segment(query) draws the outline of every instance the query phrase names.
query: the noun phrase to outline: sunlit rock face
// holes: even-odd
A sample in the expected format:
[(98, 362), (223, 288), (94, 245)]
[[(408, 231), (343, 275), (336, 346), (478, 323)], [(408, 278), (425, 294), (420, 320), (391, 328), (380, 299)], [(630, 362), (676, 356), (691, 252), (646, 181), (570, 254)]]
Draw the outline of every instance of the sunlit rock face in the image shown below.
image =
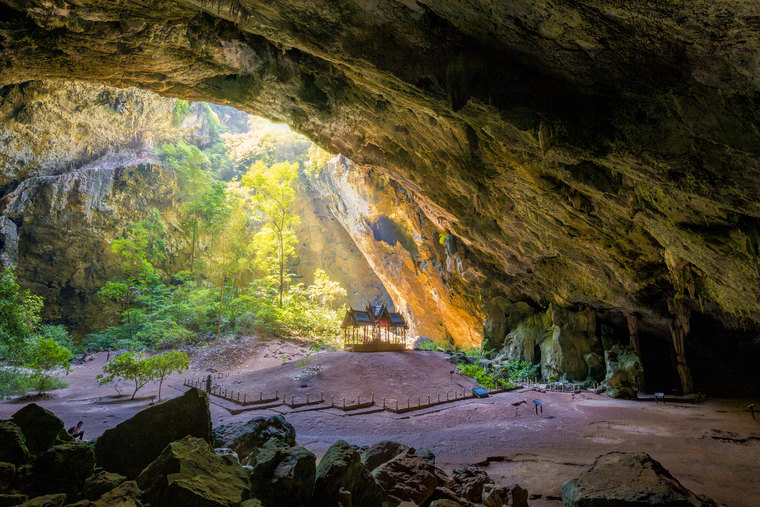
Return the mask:
[(404, 314), (411, 327), (409, 336), (425, 336), (435, 341), (446, 341), (460, 345), (480, 345), (482, 333), (482, 319), (479, 299), (468, 299), (467, 279), (472, 276), (465, 248), (453, 249), (407, 191), (385, 175), (365, 166), (357, 166), (344, 157), (338, 156), (329, 161), (316, 180), (309, 182), (353, 239), (387, 289), (398, 311)]
[(334, 302), (335, 307), (345, 304), (357, 308), (364, 308), (366, 304), (377, 305), (385, 304), (392, 307), (392, 300), (381, 280), (373, 270), (364, 255), (340, 221), (336, 219), (321, 196), (304, 180), (299, 183), (294, 210), (301, 220), (294, 228), (299, 241), (295, 248), (299, 258), (294, 260), (296, 276), (294, 283), (313, 284), (315, 269), (323, 269), (329, 278), (340, 283), (347, 291), (347, 299)]
[[(755, 1), (666, 3), (590, 1), (433, 2), (293, 0), (147, 3), (86, 0), (69, 5), (36, 0), (2, 0), (0, 35), (0, 85), (40, 78), (71, 79), (150, 89), (166, 95), (223, 103), (288, 123), (329, 149), (393, 175), (439, 228), (467, 249), (474, 289), (485, 302), (494, 297), (565, 306), (586, 305), (598, 310), (636, 312), (644, 325), (665, 336), (671, 334), (667, 321), (695, 312), (712, 315), (728, 327), (757, 325), (760, 307), (758, 264), (760, 197), (758, 158), (760, 143), (758, 91), (760, 72), (755, 56), (760, 46), (760, 7)], [(679, 302), (675, 312), (666, 305), (669, 296)]]

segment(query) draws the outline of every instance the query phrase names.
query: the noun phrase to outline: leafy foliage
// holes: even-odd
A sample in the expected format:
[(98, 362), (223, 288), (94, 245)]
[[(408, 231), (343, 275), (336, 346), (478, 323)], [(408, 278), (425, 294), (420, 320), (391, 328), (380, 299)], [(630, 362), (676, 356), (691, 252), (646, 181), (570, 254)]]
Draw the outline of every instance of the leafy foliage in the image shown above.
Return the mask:
[(52, 372), (55, 370), (63, 370), (67, 375), (71, 370), (71, 366), (68, 360), (72, 355), (71, 351), (61, 345), (53, 339), (48, 338), (37, 341), (27, 349), (27, 360), (26, 367), (32, 369), (31, 380), (32, 385), (40, 394), (53, 388), (64, 387), (64, 383), (62, 383), (57, 375)]
[(540, 364), (533, 364), (527, 361), (511, 361), (507, 363), (507, 369), (509, 372), (510, 379), (518, 381), (526, 381), (531, 379), (540, 378)]
[(457, 371), (462, 374), (472, 378), (482, 386), (491, 389), (496, 389), (510, 387), (514, 385), (509, 379), (510, 378), (504, 376), (499, 370), (489, 371), (481, 365), (475, 364), (469, 364), (465, 365), (457, 365)]
[(134, 383), (135, 388), (131, 397), (133, 399), (138, 391), (153, 379), (153, 373), (149, 363), (145, 360), (143, 356), (130, 349), (121, 354), (114, 357), (103, 366), (103, 373), (96, 377), (99, 386), (103, 386), (114, 383), (121, 379)]
[(173, 112), (173, 120), (175, 125), (179, 126), (183, 122), (185, 118), (191, 114), (192, 110), (189, 102), (185, 100), (181, 99), (177, 99)]
[[(43, 299), (39, 296), (31, 295), (28, 290), (21, 294), (12, 269), (8, 268), (0, 276), (0, 354), (13, 365), (0, 371), (0, 395), (5, 396), (18, 393), (25, 393), (31, 388), (37, 389), (39, 393), (66, 385), (59, 379), (57, 371), (62, 370), (67, 374), (70, 370), (68, 360), (72, 355), (70, 348), (72, 342), (67, 332), (60, 326), (45, 325), (40, 326), (40, 313), (43, 307)], [(25, 369), (19, 369), (17, 365), (23, 365)]]
[(178, 351), (172, 351), (159, 355), (153, 356), (146, 360), (149, 364), (147, 366), (151, 369), (153, 378), (159, 383), (159, 402), (161, 399), (161, 390), (162, 384), (166, 377), (174, 373), (181, 373), (189, 368), (189, 360), (186, 353)]

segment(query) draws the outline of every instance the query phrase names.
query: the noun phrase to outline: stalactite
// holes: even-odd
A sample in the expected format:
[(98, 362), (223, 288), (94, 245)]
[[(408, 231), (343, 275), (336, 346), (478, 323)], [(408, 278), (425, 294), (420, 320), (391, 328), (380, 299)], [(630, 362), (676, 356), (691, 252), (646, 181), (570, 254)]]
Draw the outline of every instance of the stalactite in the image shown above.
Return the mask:
[(689, 368), (685, 356), (685, 341), (690, 329), (689, 324), (689, 320), (690, 312), (685, 307), (680, 299), (676, 298), (668, 298), (668, 308), (672, 316), (669, 322), (675, 351), (677, 360), (677, 370), (681, 381), (683, 394), (691, 394), (693, 391), (693, 382)]
[[(643, 370), (643, 365), (642, 356), (638, 333), (638, 321), (636, 315), (633, 313), (627, 313), (625, 314), (627, 321), (630, 338), (630, 343), (639, 359)], [(641, 390), (646, 390), (645, 372), (642, 371), (640, 382)]]

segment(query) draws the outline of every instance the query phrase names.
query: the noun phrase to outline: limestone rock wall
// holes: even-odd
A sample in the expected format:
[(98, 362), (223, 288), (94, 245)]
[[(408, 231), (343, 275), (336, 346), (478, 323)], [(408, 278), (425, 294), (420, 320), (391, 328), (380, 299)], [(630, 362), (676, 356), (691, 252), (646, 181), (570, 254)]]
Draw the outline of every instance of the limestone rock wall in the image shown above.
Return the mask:
[(179, 225), (179, 218), (175, 205), (179, 187), (175, 173), (161, 167), (158, 160), (150, 152), (122, 157), (114, 153), (73, 171), (56, 176), (36, 177), (24, 181), (5, 200), (5, 227), (14, 229), (18, 239), (15, 249), (6, 241), (2, 255), (15, 260), (17, 278), (22, 288), (45, 297), (44, 320), (68, 325), (79, 336), (119, 320), (117, 309), (99, 300), (95, 294), (105, 283), (121, 272), (121, 258), (111, 250), (111, 241), (125, 234), (127, 223), (148, 218), (154, 208), (162, 213), (166, 236), (167, 257), (157, 268), (165, 273), (187, 269), (189, 262), (189, 241)]
[(316, 181), (312, 182), (314, 189), (324, 200), (332, 213), (348, 232), (386, 288), (397, 311), (402, 312), (411, 324), (410, 336), (422, 335), (435, 340), (446, 340), (459, 345), (474, 345), (480, 343), (483, 323), (478, 300), (468, 298), (465, 278), (475, 275), (469, 272), (464, 246), (446, 246), (457, 242), (455, 238), (448, 238), (448, 244), (441, 244), (439, 229), (416, 203), (413, 195), (386, 175), (370, 167), (355, 165), (344, 157), (338, 156), (329, 161)]
[(334, 306), (345, 304), (357, 308), (364, 308), (366, 304), (377, 305), (381, 304), (392, 305), (392, 301), (382, 282), (365, 258), (365, 254), (358, 247), (343, 225), (330, 211), (327, 204), (307, 181), (302, 180), (298, 187), (294, 211), (300, 218), (300, 222), (295, 228), (299, 242), (295, 249), (299, 258), (295, 267), (296, 280), (308, 285), (313, 283), (315, 269), (323, 269), (331, 280), (338, 281), (348, 294), (347, 301), (335, 301)]

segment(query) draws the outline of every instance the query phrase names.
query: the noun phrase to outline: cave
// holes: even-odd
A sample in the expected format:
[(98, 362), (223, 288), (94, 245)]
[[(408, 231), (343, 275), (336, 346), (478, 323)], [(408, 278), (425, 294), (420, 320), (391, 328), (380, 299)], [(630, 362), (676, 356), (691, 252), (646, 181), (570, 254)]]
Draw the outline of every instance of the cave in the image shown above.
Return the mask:
[[(148, 220), (153, 209), (163, 214), (169, 255), (157, 262), (156, 276), (179, 291), (186, 279), (174, 276), (210, 259), (213, 241), (198, 242), (174, 196), (185, 183), (156, 152), (183, 128), (182, 142), (205, 150), (224, 136), (249, 134), (249, 114), (286, 127), (305, 138), (274, 156), (272, 163), (289, 160), (312, 144), (330, 154), (317, 178), (303, 177), (295, 206), (300, 217), (296, 260), (280, 271), (280, 307), (284, 270), (292, 285), (313, 286), (318, 268), (342, 284), (349, 307), (385, 304), (404, 314), (415, 337), (482, 349), (485, 361), (533, 360), (546, 380), (593, 387), (623, 377), (625, 386), (607, 392), (634, 398), (659, 392), (681, 399), (720, 398), (724, 412), (747, 418), (760, 389), (760, 143), (757, 52), (760, 39), (760, 8), (749, 2), (623, 3), (612, 0), (488, 3), (385, 1), (222, 0), (116, 4), (99, 0), (59, 2), (0, 0), (0, 266), (14, 266), (20, 289), (45, 298), (42, 321), (66, 327), (77, 340), (121, 322), (124, 302), (106, 302), (96, 294), (123, 268), (111, 245), (128, 231), (128, 221)], [(220, 170), (219, 181), (243, 181), (248, 164), (236, 159)], [(740, 423), (743, 445), (754, 452), (758, 433)], [(237, 294), (252, 276), (223, 277)], [(739, 506), (746, 498), (707, 488)], [(703, 438), (723, 442), (735, 437), (715, 434)]]

